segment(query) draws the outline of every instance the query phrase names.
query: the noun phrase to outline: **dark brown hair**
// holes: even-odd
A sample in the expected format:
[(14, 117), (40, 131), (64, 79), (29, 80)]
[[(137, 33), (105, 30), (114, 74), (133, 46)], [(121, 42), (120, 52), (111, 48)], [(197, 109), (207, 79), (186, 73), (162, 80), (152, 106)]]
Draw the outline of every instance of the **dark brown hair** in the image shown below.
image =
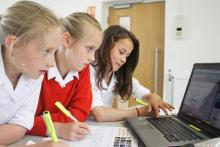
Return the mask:
[(104, 35), (102, 43), (100, 46), (99, 50), (96, 51), (96, 61), (95, 66), (98, 66), (97, 70), (96, 79), (97, 86), (101, 89), (104, 89), (102, 83), (103, 80), (109, 69), (109, 67), (112, 68), (110, 58), (110, 52), (112, 48), (114, 48), (115, 44), (118, 40), (123, 39), (130, 38), (132, 42), (134, 47), (133, 50), (127, 59), (125, 64), (121, 67), (115, 73), (117, 81), (113, 91), (115, 95), (116, 94), (119, 94), (123, 100), (127, 100), (130, 96), (132, 92), (132, 77), (135, 69), (138, 63), (139, 57), (139, 42), (133, 33), (132, 33), (126, 29), (118, 25), (113, 25), (108, 28), (104, 31)]

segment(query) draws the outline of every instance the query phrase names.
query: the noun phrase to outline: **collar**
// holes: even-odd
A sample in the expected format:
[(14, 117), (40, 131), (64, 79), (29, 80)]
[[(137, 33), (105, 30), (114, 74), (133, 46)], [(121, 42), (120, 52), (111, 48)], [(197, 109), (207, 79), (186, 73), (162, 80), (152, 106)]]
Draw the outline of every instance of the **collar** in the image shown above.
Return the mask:
[(49, 68), (48, 73), (48, 80), (53, 79), (51, 78), (55, 78), (55, 82), (56, 81), (63, 87), (69, 82), (74, 79), (74, 77), (78, 79), (79, 79), (79, 75), (78, 72), (77, 72), (73, 70), (69, 72), (68, 73), (66, 77), (64, 78), (66, 79), (63, 79), (56, 65), (55, 67), (53, 67)]
[(113, 74), (110, 81), (109, 85), (108, 86), (105, 80), (102, 81), (103, 87), (109, 90), (113, 89), (115, 85), (116, 81), (117, 82), (115, 73), (113, 71)]

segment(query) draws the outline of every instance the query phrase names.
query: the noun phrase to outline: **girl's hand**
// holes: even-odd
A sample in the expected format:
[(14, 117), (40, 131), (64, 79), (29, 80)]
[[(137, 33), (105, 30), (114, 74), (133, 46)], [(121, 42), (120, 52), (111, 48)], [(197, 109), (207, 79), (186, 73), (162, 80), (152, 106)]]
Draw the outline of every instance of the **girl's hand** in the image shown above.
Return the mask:
[(55, 129), (57, 133), (57, 136), (64, 139), (69, 141), (73, 141), (83, 139), (86, 135), (90, 133), (90, 130), (87, 124), (83, 122), (75, 122), (71, 123), (54, 123)]
[(143, 100), (146, 100), (149, 104), (148, 108), (148, 112), (152, 112), (155, 113), (156, 117), (159, 117), (160, 109), (161, 109), (166, 113), (164, 114), (168, 115), (168, 110), (171, 111), (176, 108), (173, 107), (173, 106), (163, 101), (159, 95), (155, 94), (152, 93), (152, 94), (147, 95), (143, 97)]

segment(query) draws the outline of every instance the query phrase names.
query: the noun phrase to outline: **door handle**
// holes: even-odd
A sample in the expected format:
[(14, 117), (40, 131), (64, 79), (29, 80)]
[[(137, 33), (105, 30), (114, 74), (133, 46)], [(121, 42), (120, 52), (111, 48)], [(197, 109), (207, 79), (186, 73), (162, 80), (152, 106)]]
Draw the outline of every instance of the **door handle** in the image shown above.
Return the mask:
[(154, 51), (154, 61), (155, 59), (154, 64), (154, 93), (157, 93), (158, 85), (158, 75), (157, 77), (158, 73), (158, 48), (156, 47)]

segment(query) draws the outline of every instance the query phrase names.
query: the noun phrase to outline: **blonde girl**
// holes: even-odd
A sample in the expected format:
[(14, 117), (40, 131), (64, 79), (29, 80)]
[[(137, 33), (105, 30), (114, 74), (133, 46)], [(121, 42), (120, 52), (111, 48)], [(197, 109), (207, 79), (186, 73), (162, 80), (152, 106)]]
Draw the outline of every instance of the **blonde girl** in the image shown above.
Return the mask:
[[(60, 34), (61, 34), (59, 22), (52, 12), (46, 8), (34, 2), (28, 1), (18, 1), (6, 10), (0, 17), (0, 90), (0, 144), (4, 145), (12, 143), (22, 138), (26, 132), (32, 128), (36, 106), (38, 101), (41, 84), (43, 78), (42, 75), (51, 67), (55, 65), (54, 54), (60, 43)], [(40, 144), (32, 145), (34, 147), (43, 146), (52, 147), (65, 147), (66, 145), (62, 143), (53, 144), (52, 142), (44, 142)]]
[[(88, 125), (84, 122), (87, 118), (89, 114), (91, 109), (92, 97), (90, 81), (89, 64), (94, 62), (95, 59), (94, 56), (95, 51), (99, 48), (102, 40), (102, 35), (101, 28), (98, 22), (92, 17), (86, 13), (74, 13), (64, 18), (61, 19), (62, 29), (62, 45), (57, 51), (55, 55), (56, 67), (50, 68), (48, 72), (43, 81), (39, 102), (35, 118), (34, 126), (31, 132), (32, 135), (38, 135), (43, 136), (48, 135), (44, 124), (41, 115), (44, 110), (49, 110), (55, 125), (56, 132), (59, 137), (68, 140), (78, 140), (84, 138), (90, 131)], [(74, 122), (62, 113), (54, 104), (56, 101), (60, 101), (71, 113), (80, 122)]]

